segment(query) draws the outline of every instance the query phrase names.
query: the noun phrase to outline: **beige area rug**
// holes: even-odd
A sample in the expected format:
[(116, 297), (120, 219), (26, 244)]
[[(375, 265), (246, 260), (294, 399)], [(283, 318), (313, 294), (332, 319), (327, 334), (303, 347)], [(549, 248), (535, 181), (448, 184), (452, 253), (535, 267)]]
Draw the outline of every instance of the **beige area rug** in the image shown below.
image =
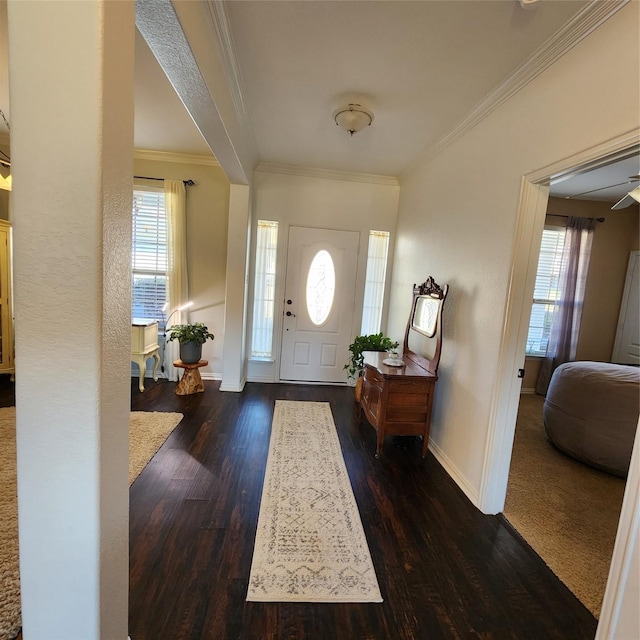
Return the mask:
[(383, 602), (355, 500), (342, 454), (329, 403), (319, 402), (276, 401), (247, 598), (248, 601), (273, 602)]
[(563, 454), (553, 447), (546, 437), (542, 419), (543, 397), (535, 395), (521, 395), (504, 515), (508, 520), (558, 577), (597, 618), (600, 614), (620, 513), (625, 484), (624, 479), (596, 470)]
[[(15, 424), (15, 407), (0, 408), (0, 640), (8, 640), (16, 637), (21, 627), (20, 593), (18, 555), (18, 532)], [(133, 482), (184, 416), (179, 413), (144, 412), (132, 412), (130, 422), (130, 439), (129, 484)]]

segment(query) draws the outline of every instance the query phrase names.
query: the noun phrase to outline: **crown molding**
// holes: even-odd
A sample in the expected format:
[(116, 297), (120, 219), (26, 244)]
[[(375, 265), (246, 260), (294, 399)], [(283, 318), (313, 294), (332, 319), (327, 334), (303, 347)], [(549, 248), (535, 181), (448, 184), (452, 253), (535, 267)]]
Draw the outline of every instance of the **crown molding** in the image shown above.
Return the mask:
[(255, 171), (267, 173), (271, 173), (336, 180), (384, 185), (389, 186), (399, 186), (398, 178), (394, 176), (349, 172), (293, 165), (265, 162), (261, 162), (256, 166)]
[(627, 4), (631, 0), (592, 0), (587, 6), (532, 54), (527, 61), (476, 105), (452, 130), (425, 151), (423, 158), (432, 158), (449, 145), (461, 138), (481, 121), (526, 86)]
[(213, 166), (220, 166), (217, 160), (212, 156), (208, 156), (192, 154), (187, 154), (150, 150), (134, 149), (134, 158), (138, 160), (149, 160), (163, 162), (171, 162), (185, 164), (195, 164)]

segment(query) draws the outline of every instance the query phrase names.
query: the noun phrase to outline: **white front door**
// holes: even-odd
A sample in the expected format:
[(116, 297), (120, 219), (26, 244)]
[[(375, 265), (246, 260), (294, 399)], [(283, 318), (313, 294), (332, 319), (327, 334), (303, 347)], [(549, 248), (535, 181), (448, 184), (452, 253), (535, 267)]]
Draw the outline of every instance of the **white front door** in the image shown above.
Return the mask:
[(348, 347), (352, 340), (351, 332), (355, 299), (355, 289), (359, 242), (359, 232), (353, 232), (297, 227), (291, 227), (289, 233), (287, 268), (283, 311), (284, 315), (280, 373), (281, 380), (324, 382), (346, 382), (346, 374), (343, 368), (349, 357)]

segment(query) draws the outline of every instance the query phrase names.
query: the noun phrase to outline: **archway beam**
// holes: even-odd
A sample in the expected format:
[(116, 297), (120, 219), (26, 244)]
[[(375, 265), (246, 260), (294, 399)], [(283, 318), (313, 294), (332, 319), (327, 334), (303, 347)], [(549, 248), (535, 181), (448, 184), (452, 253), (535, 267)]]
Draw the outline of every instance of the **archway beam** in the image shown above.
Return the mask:
[(228, 30), (223, 33), (221, 25), (226, 26), (223, 6), (219, 3), (200, 0), (173, 3), (169, 0), (136, 0), (136, 25), (208, 145), (232, 184), (249, 184), (256, 161), (256, 152), (246, 114), (239, 106), (244, 103), (236, 96), (240, 90), (230, 84), (229, 79), (235, 77), (230, 71), (230, 66), (222, 52), (232, 51)]

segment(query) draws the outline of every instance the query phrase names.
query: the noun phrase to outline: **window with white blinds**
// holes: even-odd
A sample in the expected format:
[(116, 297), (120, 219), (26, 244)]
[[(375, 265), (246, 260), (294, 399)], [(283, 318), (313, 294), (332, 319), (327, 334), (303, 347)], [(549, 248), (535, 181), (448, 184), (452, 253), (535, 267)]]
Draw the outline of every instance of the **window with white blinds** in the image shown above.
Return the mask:
[(251, 348), (250, 357), (268, 359), (272, 358), (275, 293), (277, 246), (278, 232), (278, 222), (259, 220), (257, 224), (253, 314)]
[(389, 242), (389, 232), (372, 230), (369, 234), (368, 252), (366, 274), (361, 331), (361, 335), (377, 334), (381, 329), (382, 311), (383, 305)]
[[(133, 197), (132, 232), (132, 318), (157, 319), (161, 325), (163, 321), (163, 308), (167, 299), (167, 227), (165, 211), (164, 190), (134, 190)], [(159, 327), (161, 331), (165, 327)]]
[(526, 354), (532, 356), (545, 356), (548, 342), (553, 314), (557, 307), (557, 303), (560, 299), (561, 293), (559, 280), (562, 267), (564, 243), (566, 228), (546, 226), (543, 232), (535, 285), (533, 302), (526, 348)]

